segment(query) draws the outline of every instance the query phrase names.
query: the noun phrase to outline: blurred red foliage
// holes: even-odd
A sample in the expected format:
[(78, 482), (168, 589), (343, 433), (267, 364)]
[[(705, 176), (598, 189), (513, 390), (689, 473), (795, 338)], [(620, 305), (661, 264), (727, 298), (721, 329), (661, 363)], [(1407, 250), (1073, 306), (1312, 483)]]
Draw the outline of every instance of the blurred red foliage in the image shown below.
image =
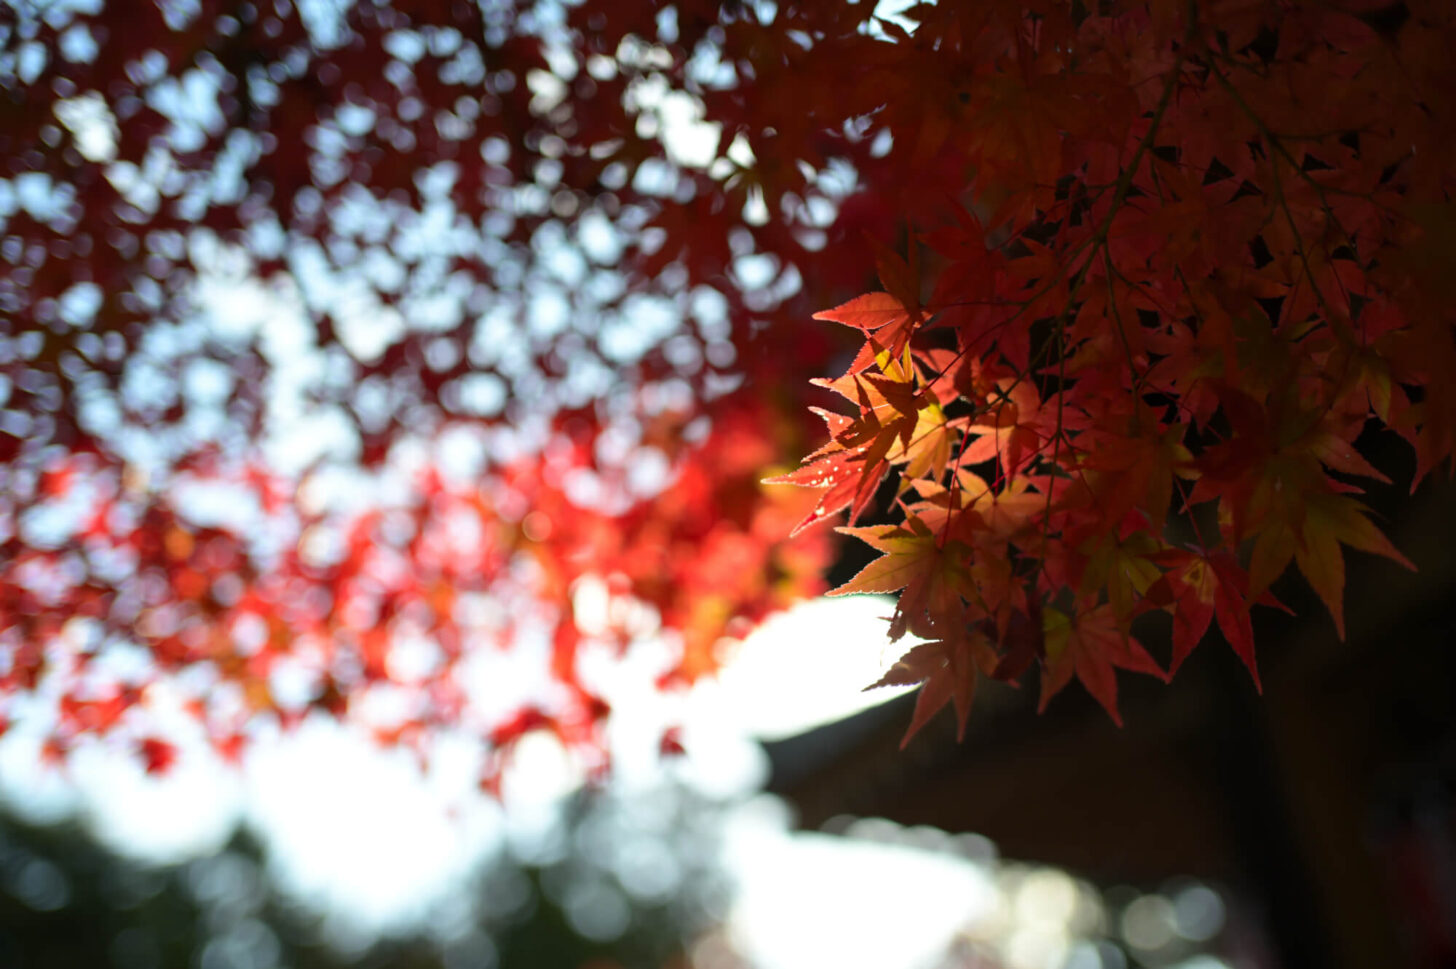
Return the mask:
[[(203, 3), (188, 11), (165, 4), (105, 4), (98, 10), (5, 8), (0, 78), (5, 332), (0, 346), (0, 715), (48, 728), (56, 756), (90, 737), (130, 736), (150, 771), (166, 770), (174, 753), (153, 737), (152, 707), (179, 706), (202, 723), (220, 752), (236, 758), (252, 735), (315, 713), (360, 720), (385, 741), (425, 746), (436, 729), (463, 729), (486, 741), (486, 782), (523, 731), (548, 728), (589, 761), (600, 762), (605, 701), (579, 673), (581, 644), (623, 652), (646, 638), (666, 639), (674, 656), (654, 673), (671, 690), (715, 668), (722, 639), (821, 587), (827, 539), (786, 537), (810, 499), (760, 485), (765, 470), (804, 444), (804, 367), (826, 362), (839, 344), (823, 334), (789, 327), (820, 297), (796, 266), (826, 243), (804, 213), (852, 192), (849, 182), (802, 193), (796, 220), (745, 221), (746, 179), (675, 159), (653, 128), (705, 90), (688, 62), (709, 57), (730, 74), (749, 52), (724, 48), (716, 16), (639, 19), (633, 4), (606, 11), (454, 2), (346, 5), (334, 14), (282, 3)], [(574, 614), (582, 583), (606, 594), (588, 623)]]

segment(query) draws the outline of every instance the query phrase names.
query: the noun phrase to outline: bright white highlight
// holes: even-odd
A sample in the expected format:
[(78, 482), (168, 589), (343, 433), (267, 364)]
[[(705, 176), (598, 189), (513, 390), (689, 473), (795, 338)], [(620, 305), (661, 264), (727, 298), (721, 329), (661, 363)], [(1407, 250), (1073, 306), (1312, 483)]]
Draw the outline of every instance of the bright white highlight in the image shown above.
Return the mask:
[(746, 639), (714, 684), (706, 684), (702, 701), (714, 717), (737, 725), (745, 734), (765, 740), (778, 740), (851, 716), (909, 691), (912, 687), (895, 687), (864, 690), (919, 640), (908, 636), (897, 643), (888, 642), (886, 619), (894, 608), (894, 599), (886, 596), (853, 596), (812, 600), (772, 617)]
[(119, 133), (116, 121), (104, 97), (98, 92), (93, 91), (71, 98), (57, 101), (54, 108), (55, 117), (73, 134), (76, 150), (89, 162), (109, 162), (115, 158)]
[(730, 825), (725, 844), (725, 860), (736, 879), (738, 891), (728, 921), (733, 942), (761, 969), (795, 969), (806, 966), (834, 966), (843, 969), (911, 969), (932, 964), (943, 954), (955, 929), (986, 917), (997, 906), (998, 888), (983, 868), (963, 859), (902, 846), (810, 833), (789, 833), (774, 800), (751, 801)]
[(248, 818), (261, 832), (269, 849), (270, 867), (285, 891), (319, 909), (333, 911), (359, 932), (404, 930), (422, 924), (500, 844), (499, 809), (473, 791), (471, 773), (451, 769), (448, 755), (423, 777), (408, 751), (383, 751), (331, 722), (308, 722), (287, 740), (259, 748), (249, 758)]

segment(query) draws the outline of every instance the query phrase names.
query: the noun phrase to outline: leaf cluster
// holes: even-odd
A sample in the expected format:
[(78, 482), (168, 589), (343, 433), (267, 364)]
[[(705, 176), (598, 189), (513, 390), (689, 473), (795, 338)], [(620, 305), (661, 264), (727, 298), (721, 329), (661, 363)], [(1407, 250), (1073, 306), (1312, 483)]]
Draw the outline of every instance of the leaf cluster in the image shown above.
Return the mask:
[[(846, 69), (841, 86), (857, 92), (886, 76), (899, 80), (882, 104), (862, 107), (894, 140), (887, 162), (920, 198), (939, 188), (938, 205), (913, 210), (901, 254), (878, 248), (879, 290), (816, 315), (859, 333), (864, 345), (845, 374), (823, 384), (847, 401), (847, 413), (825, 413), (830, 437), (801, 470), (776, 480), (823, 490), (806, 526), (846, 510), (853, 525), (889, 477), (901, 524), (840, 529), (884, 554), (835, 593), (900, 592), (890, 634), (922, 638), (881, 682), (923, 684), (910, 735), (939, 707), (953, 702), (963, 727), (977, 678), (1018, 679), (1038, 667), (1043, 704), (1075, 676), (1119, 723), (1116, 668), (1169, 678), (1215, 623), (1258, 683), (1250, 607), (1277, 604), (1269, 588), (1292, 563), (1319, 596), (1344, 637), (1345, 547), (1378, 554), (1411, 568), (1360, 504), (1358, 479), (1388, 480), (1357, 447), (1373, 426), (1402, 436), (1417, 455), (1416, 480), (1451, 457), (1456, 416), (1456, 318), (1451, 315), (1451, 268), (1456, 160), (1449, 67), (1436, 38), (1456, 38), (1451, 8), (1402, 2), (1398, 28), (1336, 4), (989, 2), (915, 8), (916, 25)], [(1133, 628), (1148, 613), (1171, 614), (1173, 651), (1166, 670), (1140, 644)]]

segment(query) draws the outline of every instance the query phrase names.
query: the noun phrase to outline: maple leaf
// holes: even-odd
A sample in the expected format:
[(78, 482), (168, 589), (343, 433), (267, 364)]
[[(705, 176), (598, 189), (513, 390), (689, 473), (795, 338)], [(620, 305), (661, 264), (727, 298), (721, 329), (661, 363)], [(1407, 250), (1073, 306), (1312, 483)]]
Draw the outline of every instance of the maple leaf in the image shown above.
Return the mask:
[[(807, 516), (796, 525), (790, 534), (795, 535), (853, 505), (864, 506), (889, 465), (881, 460), (876, 467), (869, 465), (865, 458), (870, 445), (862, 445), (856, 448), (836, 450), (803, 467), (787, 473), (763, 479), (763, 484), (789, 484), (804, 487), (826, 489), (825, 493)], [(874, 484), (866, 487), (872, 475)], [(852, 510), (851, 521), (858, 514)]]
[(1413, 571), (1415, 567), (1366, 516), (1365, 510), (1354, 500), (1340, 495), (1324, 494), (1310, 497), (1305, 506), (1303, 524), (1293, 551), (1298, 568), (1326, 605), (1334, 621), (1339, 638), (1343, 641), (1345, 634), (1343, 599), (1345, 572), (1340, 543), (1386, 557)]
[[(882, 292), (867, 293), (834, 308), (814, 314), (814, 319), (841, 323), (866, 332), (866, 342), (850, 369), (851, 374), (864, 369), (873, 361), (879, 361), (883, 370), (887, 368), (886, 361), (899, 359), (907, 353), (911, 336), (924, 320), (917, 298), (904, 275), (911, 271), (907, 268), (886, 280), (887, 284), (901, 290), (901, 294)], [(882, 274), (890, 271), (882, 268)]]
[(909, 262), (872, 237), (868, 237), (868, 241), (875, 255), (875, 261), (879, 277), (886, 289), (904, 308), (905, 313), (911, 318), (918, 321), (921, 316), (919, 249), (913, 238), (908, 245), (911, 257)]
[(911, 315), (900, 299), (886, 292), (870, 292), (857, 297), (831, 309), (818, 312), (812, 316), (816, 320), (838, 322), (870, 333), (887, 325), (904, 322)]
[(980, 435), (962, 452), (961, 461), (965, 466), (973, 466), (995, 458), (1000, 460), (1005, 476), (1016, 475), (1058, 431), (1058, 420), (1054, 409), (1047, 408), (1030, 382), (1022, 380), (999, 381), (996, 395), (986, 404), (985, 412), (971, 421), (969, 431)]
[(1074, 674), (1105, 709), (1116, 725), (1122, 726), (1117, 700), (1116, 668), (1146, 673), (1167, 681), (1168, 676), (1117, 618), (1110, 605), (1104, 604), (1071, 616), (1055, 607), (1043, 611), (1046, 658), (1042, 670), (1042, 687), (1039, 709), (1044, 709), (1049, 699), (1063, 688)]
[(1138, 531), (1116, 541), (1116, 535), (1107, 535), (1093, 550), (1083, 575), (1082, 586), (1084, 593), (1095, 593), (1104, 588), (1115, 615), (1122, 621), (1132, 617), (1137, 597), (1144, 595), (1148, 588), (1163, 574), (1151, 557), (1162, 547), (1149, 533)]
[(1140, 508), (1155, 533), (1162, 533), (1172, 503), (1174, 476), (1195, 477), (1192, 452), (1181, 442), (1187, 429), (1184, 425), (1161, 426), (1152, 421), (1152, 425), (1133, 436), (1098, 435), (1082, 443), (1086, 450), (1078, 455), (1078, 467), (1087, 473), (1080, 479), (1093, 489), (1105, 523), (1120, 523), (1131, 510)]
[(930, 634), (937, 629), (957, 629), (965, 624), (960, 613), (962, 597), (975, 597), (968, 568), (969, 550), (959, 542), (942, 543), (923, 521), (913, 515), (907, 518), (905, 526), (841, 527), (836, 531), (859, 539), (884, 554), (866, 566), (852, 579), (829, 592), (832, 597), (860, 593), (885, 593), (903, 590), (890, 626), (890, 638), (899, 639), (907, 629)]
[[(916, 431), (922, 422), (922, 410), (936, 406), (927, 395), (916, 393), (917, 376), (908, 350), (899, 359), (883, 358), (881, 374), (849, 373), (838, 380), (816, 382), (860, 406), (858, 419), (814, 408), (826, 421), (831, 441), (809, 456), (809, 463), (795, 471), (763, 480), (768, 484), (788, 484), (827, 489), (824, 498), (794, 530), (794, 534), (849, 507), (851, 524), (858, 519), (873, 497), (890, 464), (929, 460), (924, 454), (948, 453), (948, 442), (932, 440), (912, 453)], [(937, 410), (929, 417), (933, 435)]]
[(829, 592), (832, 597), (860, 593), (882, 593), (899, 591), (908, 585), (927, 581), (936, 568), (940, 550), (936, 545), (935, 537), (917, 518), (910, 518), (905, 526), (891, 525), (836, 528), (837, 532), (857, 538), (884, 554), (866, 566), (849, 581)]
[(910, 487), (913, 480), (927, 476), (938, 477), (949, 462), (959, 429), (964, 425), (964, 420), (949, 420), (939, 405), (932, 400), (927, 400), (925, 406), (917, 412), (906, 442), (897, 450), (893, 448), (889, 455), (891, 463), (903, 463), (901, 492)]
[(868, 690), (882, 687), (921, 684), (911, 722), (900, 743), (902, 751), (930, 719), (948, 703), (954, 705), (957, 721), (957, 739), (964, 737), (978, 675), (995, 667), (996, 659), (994, 651), (984, 636), (973, 630), (969, 636), (957, 635), (950, 639), (928, 641), (915, 645), (893, 664), (879, 680), (864, 689)]
[(934, 670), (920, 688), (910, 724), (900, 743), (900, 749), (904, 750), (919, 731), (933, 716), (949, 702), (955, 706), (957, 721), (957, 740), (963, 739), (973, 696), (975, 681), (974, 671), (957, 671), (947, 662), (938, 669)]
[(1270, 593), (1265, 592), (1252, 603), (1248, 597), (1248, 578), (1231, 553), (1224, 551), (1210, 553), (1175, 550), (1154, 557), (1162, 564), (1175, 566), (1155, 581), (1145, 592), (1145, 602), (1152, 606), (1170, 609), (1173, 617), (1172, 652), (1168, 674), (1173, 676), (1202, 639), (1215, 617), (1226, 640), (1248, 670), (1258, 691), (1262, 690), (1257, 664), (1250, 608), (1254, 603), (1284, 608)]

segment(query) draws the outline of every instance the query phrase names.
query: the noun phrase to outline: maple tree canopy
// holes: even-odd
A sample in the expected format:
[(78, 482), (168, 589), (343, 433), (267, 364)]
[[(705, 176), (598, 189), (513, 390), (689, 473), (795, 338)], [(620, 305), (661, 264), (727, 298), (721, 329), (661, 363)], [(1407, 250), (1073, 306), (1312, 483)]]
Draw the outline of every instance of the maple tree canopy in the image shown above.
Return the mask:
[[(1117, 719), (1116, 668), (1169, 677), (1215, 622), (1257, 679), (1250, 610), (1292, 562), (1342, 625), (1344, 545), (1405, 562), (1362, 508), (1357, 480), (1383, 477), (1355, 445), (1373, 422), (1410, 442), (1420, 477), (1450, 458), (1456, 426), (1456, 156), (1456, 9), (1446, 0), (923, 3), (887, 20), (865, 3), (236, 2), (124, 3), (95, 0), (0, 11), (0, 600), (0, 721), (44, 723), (54, 757), (89, 737), (120, 738), (158, 770), (176, 754), (154, 728), (155, 708), (185, 709), (230, 756), (253, 734), (316, 712), (358, 720), (387, 740), (422, 745), (441, 728), (482, 736), (487, 783), (523, 732), (548, 728), (588, 759), (602, 751), (602, 669), (653, 642), (672, 646), (653, 674), (669, 690), (714, 669), (723, 639), (821, 586), (833, 518), (882, 555), (838, 592), (900, 592), (889, 634), (921, 638), (883, 682), (924, 683), (910, 732), (952, 702), (963, 726), (976, 678), (1040, 676), (1043, 702), (1076, 676)], [(1132, 634), (1148, 613), (1171, 614), (1172, 661), (1164, 670)]]

